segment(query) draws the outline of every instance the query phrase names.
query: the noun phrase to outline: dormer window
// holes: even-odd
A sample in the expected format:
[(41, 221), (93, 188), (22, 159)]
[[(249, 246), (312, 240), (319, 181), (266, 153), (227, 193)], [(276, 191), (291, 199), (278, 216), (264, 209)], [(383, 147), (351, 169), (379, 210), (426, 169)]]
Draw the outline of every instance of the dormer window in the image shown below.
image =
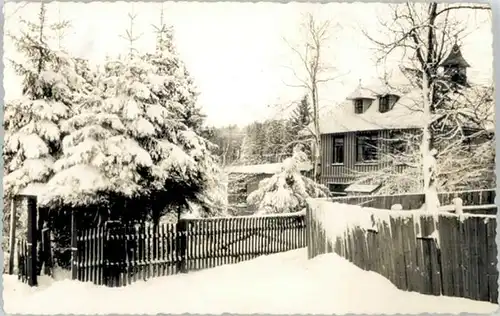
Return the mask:
[(389, 96), (387, 95), (380, 97), (379, 102), (379, 111), (382, 113), (384, 113), (390, 110)]
[(399, 98), (397, 95), (387, 94), (386, 95), (380, 96), (379, 99), (379, 111), (380, 113), (384, 113), (390, 111)]
[(355, 99), (354, 102), (354, 109), (356, 114), (362, 114), (363, 112), (363, 100), (361, 99)]

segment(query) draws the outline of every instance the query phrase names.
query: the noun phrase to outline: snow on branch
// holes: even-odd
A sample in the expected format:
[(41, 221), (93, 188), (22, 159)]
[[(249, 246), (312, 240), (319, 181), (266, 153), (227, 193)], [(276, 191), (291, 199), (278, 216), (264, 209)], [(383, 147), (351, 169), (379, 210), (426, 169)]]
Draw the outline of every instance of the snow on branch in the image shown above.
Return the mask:
[(327, 197), (329, 193), (327, 188), (302, 175), (299, 170), (299, 163), (304, 162), (307, 158), (306, 154), (301, 150), (301, 146), (296, 146), (292, 157), (286, 159), (283, 163), (282, 170), (271, 177), (263, 180), (259, 184), (259, 188), (248, 196), (247, 201), (249, 204), (257, 206), (258, 210), (256, 214), (283, 213), (300, 211), (305, 207), (307, 198)]

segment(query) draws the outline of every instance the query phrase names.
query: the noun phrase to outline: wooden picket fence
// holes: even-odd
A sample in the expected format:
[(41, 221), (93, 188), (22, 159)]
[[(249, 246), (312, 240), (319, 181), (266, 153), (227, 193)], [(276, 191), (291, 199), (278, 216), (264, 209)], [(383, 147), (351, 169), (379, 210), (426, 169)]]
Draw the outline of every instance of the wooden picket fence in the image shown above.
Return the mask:
[(74, 275), (76, 279), (114, 287), (127, 285), (140, 280), (215, 267), (220, 265), (231, 264), (261, 256), (306, 247), (305, 214), (291, 214), (259, 217), (252, 216), (224, 218), (196, 219), (183, 219), (176, 224), (138, 225), (134, 227), (126, 227), (117, 223), (80, 232), (76, 238), (77, 250), (76, 258), (73, 262)]
[(374, 223), (376, 228), (369, 230), (358, 227), (346, 228), (344, 234), (333, 240), (328, 235), (321, 220), (317, 220), (315, 209), (308, 209), (306, 217), (308, 228), (308, 257), (312, 258), (321, 254), (335, 252), (364, 270), (373, 271), (380, 274), (388, 279), (401, 290), (414, 291), (424, 294), (441, 295), (467, 298), (498, 303), (498, 289), (497, 246), (495, 241), (497, 224), (495, 215), (466, 214), (458, 215), (447, 213), (440, 213), (437, 221), (430, 214), (420, 214), (416, 216), (391, 216), (390, 221)]
[(24, 238), (22, 238), (17, 241), (16, 249), (17, 261), (17, 271), (18, 279), (27, 284), (29, 279), (32, 274), (29, 270), (32, 266), (28, 264), (29, 256), (29, 250), (27, 240)]

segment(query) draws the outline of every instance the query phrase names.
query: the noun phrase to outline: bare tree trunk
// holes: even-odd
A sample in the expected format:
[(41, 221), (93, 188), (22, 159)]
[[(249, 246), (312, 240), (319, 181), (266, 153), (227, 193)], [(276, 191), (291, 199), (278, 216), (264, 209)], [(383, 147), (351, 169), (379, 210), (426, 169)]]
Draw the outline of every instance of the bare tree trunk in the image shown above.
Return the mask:
[(317, 181), (319, 172), (318, 170), (321, 157), (321, 143), (319, 121), (319, 107), (317, 104), (318, 100), (317, 99), (317, 87), (313, 91), (313, 104), (316, 104), (313, 106), (314, 116), (314, 143), (313, 166), (313, 177), (314, 181)]
[(341, 76), (331, 74), (335, 69), (327, 64), (322, 52), (326, 47), (332, 33), (330, 20), (319, 21), (311, 14), (307, 14), (302, 25), (307, 34), (304, 39), (304, 44), (302, 49), (296, 48), (288, 44), (299, 59), (302, 68), (305, 72), (304, 76), (300, 77), (295, 70), (291, 69), (294, 76), (298, 83), (288, 86), (304, 89), (311, 98), (312, 112), (312, 126), (308, 126), (307, 129), (311, 136), (311, 140), (312, 144), (311, 148), (313, 169), (313, 179), (317, 182), (319, 173), (319, 167), (321, 159), (321, 141), (319, 121), (319, 113), (320, 109), (319, 104), (319, 86), (337, 79)]
[(423, 188), (425, 196), (425, 201), (427, 210), (437, 210), (439, 207), (439, 201), (437, 195), (436, 180), (436, 174), (435, 170), (436, 166), (436, 161), (435, 156), (436, 152), (433, 148), (433, 140), (431, 131), (432, 121), (431, 101), (432, 85), (429, 88), (429, 82), (427, 72), (423, 70), (423, 106), (424, 120), (425, 122), (423, 128), (421, 148), (423, 177)]
[[(436, 95), (434, 90), (436, 81), (437, 69), (437, 57), (435, 56), (436, 46), (434, 25), (437, 15), (437, 3), (430, 3), (428, 11), (428, 17), (429, 23), (426, 27), (427, 31), (427, 52), (423, 66), (422, 77), (423, 110), (424, 122), (421, 147), (422, 157), (422, 167), (426, 208), (430, 211), (437, 211), (439, 207), (439, 202), (436, 185), (436, 156), (437, 152), (434, 148), (434, 141), (432, 133), (433, 115), (435, 111)], [(420, 56), (425, 56), (422, 52)]]

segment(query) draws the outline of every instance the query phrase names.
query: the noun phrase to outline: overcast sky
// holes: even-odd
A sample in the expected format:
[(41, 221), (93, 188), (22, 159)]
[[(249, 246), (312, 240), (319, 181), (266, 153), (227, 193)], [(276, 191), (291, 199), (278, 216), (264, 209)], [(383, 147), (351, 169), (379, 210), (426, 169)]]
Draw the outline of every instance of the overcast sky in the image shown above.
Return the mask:
[[(283, 36), (293, 43), (300, 42), (299, 25), (302, 12), (312, 12), (322, 19), (327, 17), (341, 26), (332, 29), (332, 35), (327, 52), (330, 62), (339, 73), (346, 74), (342, 79), (322, 89), (321, 98), (323, 106), (332, 106), (341, 100), (355, 88), (360, 79), (367, 82), (378, 74), (373, 58), (373, 48), (360, 31), (361, 27), (376, 33), (379, 18), (388, 11), (385, 4), (343, 3), (318, 4), (296, 3), (289, 4), (220, 2), (216, 3), (188, 2), (165, 2), (164, 7), (165, 20), (174, 27), (177, 48), (197, 84), (200, 95), (198, 101), (207, 115), (209, 125), (244, 124), (278, 115), (275, 107), (267, 106), (275, 104), (287, 104), (301, 96), (303, 91), (286, 85), (295, 83), (292, 74), (285, 66), (296, 66), (298, 61), (284, 41)], [(127, 2), (61, 3), (53, 2), (48, 5), (49, 20), (55, 22), (58, 18), (70, 20), (72, 26), (64, 40), (63, 46), (72, 53), (98, 63), (103, 61), (106, 55), (113, 56), (126, 52), (127, 44), (119, 35), (124, 33), (129, 24), (127, 13), (132, 10), (137, 14), (135, 33), (144, 33), (135, 46), (140, 51), (151, 50), (155, 44), (151, 25), (160, 21), (160, 3), (138, 3), (132, 4)], [(491, 24), (486, 12), (464, 15), (464, 22), (469, 23), (472, 34), (463, 40), (463, 53), (471, 65), (470, 76), (476, 81), (492, 80), (492, 41)], [(19, 17), (35, 19), (39, 9), (39, 3), (6, 3), (5, 8), (5, 32), (17, 32)], [(19, 80), (7, 65), (4, 83), (7, 99), (20, 95)], [(12, 44), (5, 38), (5, 58), (19, 58)]]

